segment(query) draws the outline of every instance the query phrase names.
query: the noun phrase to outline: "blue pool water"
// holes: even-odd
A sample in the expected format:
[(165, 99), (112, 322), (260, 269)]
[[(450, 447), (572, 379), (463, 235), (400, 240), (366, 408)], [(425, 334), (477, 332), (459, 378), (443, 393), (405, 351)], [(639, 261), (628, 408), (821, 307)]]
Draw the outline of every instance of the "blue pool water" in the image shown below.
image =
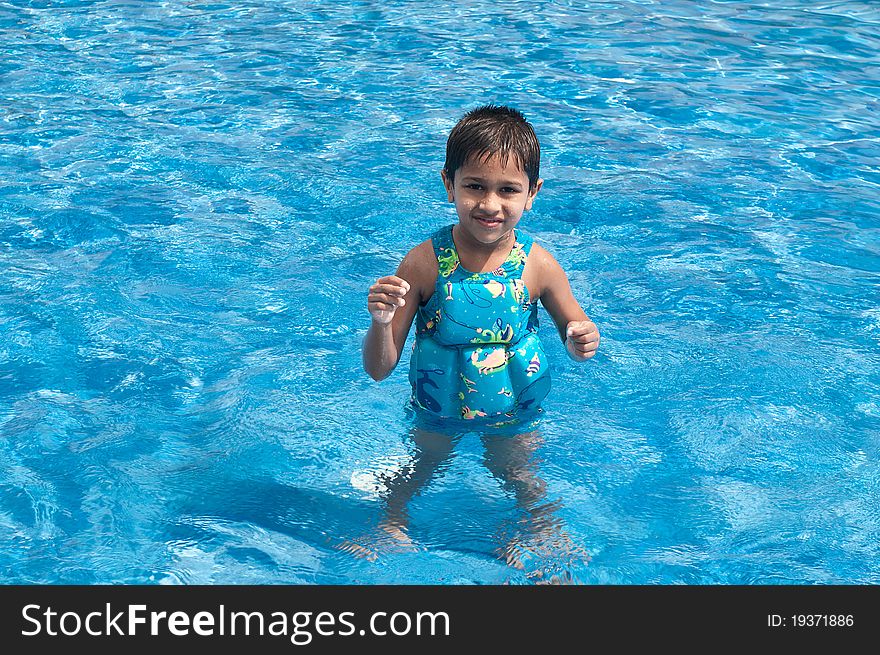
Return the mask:
[[(869, 0), (506, 2), (108, 1), (4, 1), (0, 9), (0, 583), (530, 583), (551, 578), (593, 583), (880, 584), (880, 6)], [(365, 292), (375, 278), (393, 272), (405, 251), (454, 218), (439, 178), (447, 132), (466, 109), (488, 102), (513, 104), (533, 122), (543, 147), (544, 190), (521, 224), (560, 260), (581, 303), (603, 332), (601, 352), (584, 366), (568, 361), (544, 312), (541, 325), (555, 378), (525, 471), (536, 501), (527, 507), (489, 471), (480, 435), (466, 434), (408, 506), (407, 545), (383, 531), (385, 481), (411, 465), (406, 364), (379, 385), (360, 368), (360, 342), (368, 326)], [(509, 544), (524, 557), (522, 570), (498, 556)]]

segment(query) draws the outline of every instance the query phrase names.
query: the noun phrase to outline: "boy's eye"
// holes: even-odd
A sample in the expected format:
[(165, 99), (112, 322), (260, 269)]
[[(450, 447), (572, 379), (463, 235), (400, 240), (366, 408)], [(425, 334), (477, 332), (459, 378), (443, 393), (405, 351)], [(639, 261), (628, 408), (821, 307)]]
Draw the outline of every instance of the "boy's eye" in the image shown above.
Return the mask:
[[(519, 189), (512, 187), (502, 187), (500, 190), (501, 193), (506, 194), (514, 194), (519, 193)], [(483, 185), (476, 183), (469, 183), (465, 185), (466, 188), (476, 190), (483, 190)]]

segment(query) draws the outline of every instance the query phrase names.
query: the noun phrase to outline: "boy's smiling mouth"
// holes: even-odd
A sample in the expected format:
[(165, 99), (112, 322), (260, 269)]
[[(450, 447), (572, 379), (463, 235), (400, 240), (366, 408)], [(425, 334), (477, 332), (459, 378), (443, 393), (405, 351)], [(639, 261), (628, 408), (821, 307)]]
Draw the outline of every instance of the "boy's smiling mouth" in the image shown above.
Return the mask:
[(491, 219), (479, 217), (474, 217), (476, 222), (484, 226), (489, 227), (494, 227), (503, 223), (503, 219), (498, 218), (496, 219)]

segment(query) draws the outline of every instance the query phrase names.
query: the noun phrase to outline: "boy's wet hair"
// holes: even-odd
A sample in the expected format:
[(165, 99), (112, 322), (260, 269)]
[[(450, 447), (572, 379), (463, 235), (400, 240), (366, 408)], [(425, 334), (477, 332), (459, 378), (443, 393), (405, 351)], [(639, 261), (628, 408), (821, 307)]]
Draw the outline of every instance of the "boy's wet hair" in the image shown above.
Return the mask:
[(500, 157), (502, 164), (506, 166), (511, 157), (515, 158), (528, 177), (530, 190), (534, 188), (539, 178), (540, 150), (539, 142), (531, 125), (519, 111), (509, 107), (490, 104), (473, 109), (463, 116), (448, 136), (444, 170), (451, 184), (454, 180), (455, 172), (470, 159), (484, 161), (496, 155)]

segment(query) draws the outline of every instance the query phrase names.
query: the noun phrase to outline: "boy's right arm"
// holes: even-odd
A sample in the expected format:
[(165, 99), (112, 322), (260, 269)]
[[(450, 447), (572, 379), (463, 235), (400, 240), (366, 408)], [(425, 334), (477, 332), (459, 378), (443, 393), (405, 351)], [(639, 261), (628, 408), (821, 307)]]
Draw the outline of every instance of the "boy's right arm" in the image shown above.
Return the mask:
[[(419, 304), (431, 295), (436, 277), (436, 262), (430, 240), (416, 247), (408, 253), (399, 266), (395, 275), (382, 277), (369, 288), (368, 307), (372, 321), (363, 343), (363, 364), (366, 371), (377, 382), (387, 377), (397, 365)], [(434, 275), (429, 275), (433, 261)]]

